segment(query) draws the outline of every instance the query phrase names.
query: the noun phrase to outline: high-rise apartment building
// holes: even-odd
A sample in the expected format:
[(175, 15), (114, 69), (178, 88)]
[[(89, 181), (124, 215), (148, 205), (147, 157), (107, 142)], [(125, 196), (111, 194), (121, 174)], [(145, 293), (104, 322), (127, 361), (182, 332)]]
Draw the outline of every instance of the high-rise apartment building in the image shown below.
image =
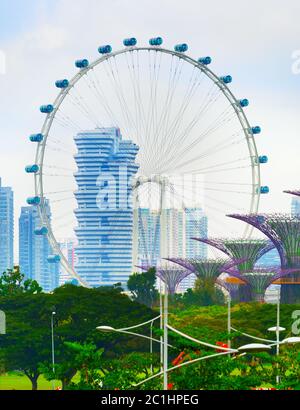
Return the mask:
[[(76, 261), (77, 260), (75, 250), (76, 244), (76, 240), (67, 238), (68, 239), (60, 240), (59, 244), (61, 252), (62, 252), (72, 269), (75, 269)], [(66, 284), (64, 283), (69, 283), (73, 280), (69, 274), (69, 273), (65, 271), (62, 265), (60, 265), (59, 280), (59, 284), (60, 286)]]
[(3, 187), (1, 183), (1, 177), (0, 180), (0, 276), (5, 270), (13, 268), (14, 262), (14, 199), (14, 195), (11, 187)]
[(300, 217), (300, 199), (296, 197), (293, 197), (291, 203), (291, 212), (292, 216), (295, 216)]
[[(59, 263), (51, 263), (48, 261), (48, 257), (53, 254), (52, 250), (46, 235), (44, 234), (40, 234), (41, 222), (37, 208), (32, 206), (21, 207), (21, 212), (19, 220), (19, 263), (21, 272), (28, 278), (35, 280), (39, 283), (43, 290), (47, 292), (51, 291), (59, 285)], [(46, 203), (46, 210), (48, 213), (49, 218), (51, 218), (50, 208), (49, 203)]]
[(78, 206), (75, 212), (78, 224), (75, 230), (78, 243), (76, 247), (77, 262), (75, 268), (78, 275), (90, 285), (95, 287), (105, 285), (112, 285), (120, 282), (124, 285), (132, 271), (132, 237), (133, 229), (132, 190), (131, 181), (138, 169), (135, 159), (138, 152), (138, 146), (130, 141), (123, 140), (119, 128), (101, 128), (90, 131), (81, 132), (75, 136), (77, 151), (75, 158), (78, 170), (75, 174), (78, 189), (75, 194)]
[[(184, 210), (172, 208), (166, 209), (162, 211), (162, 219), (159, 212), (151, 210), (148, 208), (140, 208), (138, 211), (138, 236), (139, 240), (138, 253), (138, 265), (156, 265), (161, 263), (161, 257), (203, 258), (207, 258), (207, 245), (191, 239), (193, 237), (198, 237), (207, 238), (207, 231), (208, 229), (207, 218), (204, 212), (201, 208), (188, 208)], [(194, 286), (195, 275), (191, 275), (182, 282), (180, 289), (183, 291)], [(161, 255), (162, 249), (160, 245), (161, 235), (161, 223), (163, 219), (166, 231), (165, 235), (166, 245), (162, 248), (166, 255)]]

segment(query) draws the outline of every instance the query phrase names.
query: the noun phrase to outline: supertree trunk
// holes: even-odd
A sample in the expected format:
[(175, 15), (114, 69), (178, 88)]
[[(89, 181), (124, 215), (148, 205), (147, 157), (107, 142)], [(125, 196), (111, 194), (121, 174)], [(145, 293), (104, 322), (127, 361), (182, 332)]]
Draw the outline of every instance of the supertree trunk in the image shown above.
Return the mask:
[(239, 287), (238, 301), (241, 302), (249, 302), (253, 301), (253, 297), (250, 285), (243, 285)]

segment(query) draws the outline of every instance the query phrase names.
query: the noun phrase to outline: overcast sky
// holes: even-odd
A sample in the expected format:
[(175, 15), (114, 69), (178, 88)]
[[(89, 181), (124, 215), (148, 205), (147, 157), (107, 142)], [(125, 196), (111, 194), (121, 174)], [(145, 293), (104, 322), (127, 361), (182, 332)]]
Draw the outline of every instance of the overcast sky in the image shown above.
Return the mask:
[(64, 77), (70, 78), (75, 72), (74, 59), (87, 56), (91, 61), (97, 57), (97, 48), (100, 44), (109, 43), (116, 49), (122, 45), (122, 39), (129, 36), (136, 36), (141, 44), (146, 44), (150, 37), (158, 35), (164, 37), (166, 46), (170, 47), (179, 42), (188, 42), (191, 56), (209, 55), (213, 57), (212, 69), (219, 74), (231, 74), (234, 80), (231, 87), (237, 96), (249, 98), (251, 104), (246, 110), (251, 124), (262, 126), (262, 132), (256, 139), (259, 153), (268, 155), (269, 163), (262, 168), (262, 185), (270, 185), (270, 194), (262, 198), (260, 210), (289, 212), (291, 198), (281, 190), (291, 188), (300, 188), (300, 165), (299, 161), (300, 145), (300, 75), (292, 72), (292, 54), (300, 49), (300, 2), (296, 0), (258, 0), (246, 1), (229, 0), (225, 1), (178, 0), (108, 0), (0, 0), (0, 48), (6, 56), (6, 72), (0, 75), (1, 96), (0, 101), (0, 174), (3, 184), (12, 186), (15, 192), (17, 217), (19, 208), (33, 191), (32, 178), (24, 173), (24, 165), (33, 162), (35, 147), (28, 142), (28, 134), (40, 131), (43, 118), (39, 112), (39, 105), (53, 101), (57, 91), (53, 85), (56, 79)]

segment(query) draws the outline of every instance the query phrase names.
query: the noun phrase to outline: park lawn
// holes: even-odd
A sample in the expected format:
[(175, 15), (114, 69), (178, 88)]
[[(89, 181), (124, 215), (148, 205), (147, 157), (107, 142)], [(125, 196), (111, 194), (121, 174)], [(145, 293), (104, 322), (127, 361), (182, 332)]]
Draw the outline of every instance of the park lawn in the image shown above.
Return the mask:
[[(10, 373), (0, 374), (0, 390), (31, 390), (31, 383), (27, 376), (24, 375), (20, 372), (8, 372)], [(38, 379), (38, 390), (52, 390), (52, 382), (47, 381), (42, 375)], [(61, 387), (61, 382), (57, 380), (55, 383), (55, 387)], [(77, 376), (74, 377), (77, 378)]]

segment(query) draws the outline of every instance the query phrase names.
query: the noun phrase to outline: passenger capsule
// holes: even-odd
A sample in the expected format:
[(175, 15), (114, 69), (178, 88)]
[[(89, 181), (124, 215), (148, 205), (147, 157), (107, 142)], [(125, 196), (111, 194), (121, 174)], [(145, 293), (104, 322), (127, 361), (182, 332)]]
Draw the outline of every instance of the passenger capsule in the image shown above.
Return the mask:
[(55, 83), (56, 87), (59, 88), (64, 89), (62, 88), (67, 88), (69, 85), (69, 81), (66, 79), (62, 79), (64, 80), (57, 80)]
[(74, 286), (79, 286), (79, 281), (77, 279), (73, 278), (69, 283)]
[(30, 139), (31, 142), (39, 142), (43, 141), (44, 136), (40, 133), (38, 134), (34, 134), (30, 135), (29, 139)]
[(265, 194), (269, 193), (269, 187), (267, 186), (261, 186), (260, 188), (260, 192), (261, 194)]
[(221, 76), (220, 79), (223, 83), (227, 84), (232, 82), (232, 77), (231, 75), (227, 75), (225, 76)]
[(26, 174), (27, 173), (37, 173), (39, 170), (39, 166), (36, 164), (32, 164), (34, 165), (29, 165), (25, 167)]
[(259, 134), (261, 131), (261, 127), (259, 126), (255, 126), (251, 128), (253, 134)]
[(40, 197), (36, 196), (35, 197), (31, 197), (27, 198), (26, 202), (27, 202), (28, 205), (35, 205), (33, 206), (39, 205), (41, 201)]
[(75, 62), (75, 66), (78, 68), (85, 68), (89, 66), (89, 61), (86, 59), (79, 59), (81, 60), (76, 60)]
[(247, 99), (240, 99), (239, 101), (239, 105), (242, 107), (247, 107), (249, 104), (249, 100)]
[(61, 259), (60, 255), (49, 255), (47, 258), (48, 263), (59, 263)]
[(185, 43), (181, 44), (179, 44), (175, 45), (174, 49), (176, 52), (180, 52), (180, 53), (184, 52), (188, 50), (188, 45)]
[(48, 114), (52, 112), (53, 112), (54, 108), (53, 105), (49, 104), (47, 105), (43, 105), (40, 107), (40, 111), (43, 113)]
[(100, 46), (98, 49), (98, 52), (101, 54), (107, 54), (112, 52), (112, 47), (109, 45), (102, 45), (104, 46)]
[(160, 37), (154, 37), (156, 38), (152, 38), (149, 40), (149, 44), (152, 46), (158, 46), (162, 45), (163, 41), (164, 40)]
[(124, 47), (125, 46), (134, 46), (138, 43), (137, 42), (136, 38), (127, 38), (123, 40)]
[(268, 161), (268, 157), (265, 155), (261, 156), (259, 156), (259, 163), (267, 163)]
[(198, 60), (198, 62), (205, 65), (209, 65), (212, 61), (211, 57), (207, 56), (205, 57), (200, 57)]
[(48, 230), (47, 227), (44, 226), (40, 228), (34, 230), (34, 234), (39, 236), (46, 235), (48, 234)]

